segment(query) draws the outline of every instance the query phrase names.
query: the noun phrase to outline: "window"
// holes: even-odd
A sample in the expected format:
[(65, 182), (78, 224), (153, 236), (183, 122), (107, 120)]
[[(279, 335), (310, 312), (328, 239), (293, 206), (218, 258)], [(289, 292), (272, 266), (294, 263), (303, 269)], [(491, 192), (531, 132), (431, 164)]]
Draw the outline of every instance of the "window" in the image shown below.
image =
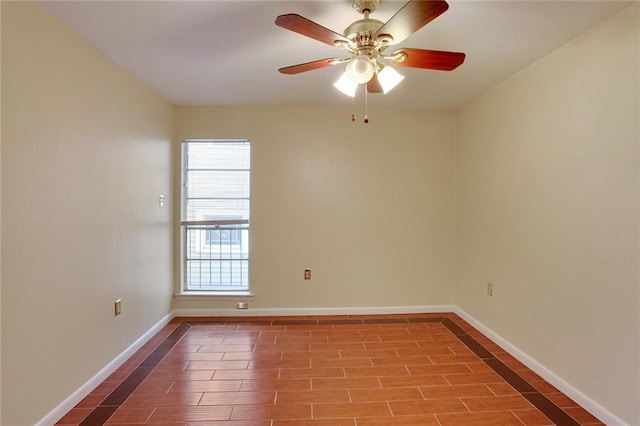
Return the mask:
[(182, 215), (183, 291), (208, 291), (212, 292), (249, 291), (249, 217), (250, 195), (250, 143), (246, 140), (185, 140), (182, 145)]

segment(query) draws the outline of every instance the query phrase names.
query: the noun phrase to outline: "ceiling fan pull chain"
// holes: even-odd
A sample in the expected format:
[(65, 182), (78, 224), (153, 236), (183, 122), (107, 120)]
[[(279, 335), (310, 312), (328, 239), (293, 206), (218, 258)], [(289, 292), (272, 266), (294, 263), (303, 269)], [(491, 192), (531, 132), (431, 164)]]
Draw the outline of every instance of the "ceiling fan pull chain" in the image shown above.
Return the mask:
[(365, 94), (365, 109), (364, 122), (365, 124), (369, 123), (368, 114), (368, 91), (365, 84), (364, 90)]
[[(355, 101), (356, 97), (355, 94), (352, 98), (352, 108), (351, 121), (354, 122), (356, 121), (355, 106)], [(356, 90), (356, 95), (357, 93), (357, 88)]]

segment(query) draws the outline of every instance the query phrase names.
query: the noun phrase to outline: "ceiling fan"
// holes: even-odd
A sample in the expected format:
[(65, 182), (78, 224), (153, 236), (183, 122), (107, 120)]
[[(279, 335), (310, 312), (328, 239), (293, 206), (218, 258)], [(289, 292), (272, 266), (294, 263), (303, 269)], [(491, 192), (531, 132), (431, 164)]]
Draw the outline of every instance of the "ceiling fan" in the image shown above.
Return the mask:
[(451, 71), (461, 65), (465, 58), (465, 53), (408, 48), (400, 48), (387, 55), (384, 51), (390, 46), (399, 43), (446, 11), (449, 6), (445, 0), (421, 0), (409, 1), (391, 18), (385, 23), (369, 17), (379, 6), (381, 0), (352, 0), (352, 7), (363, 15), (363, 19), (358, 20), (349, 25), (341, 35), (297, 14), (287, 14), (278, 16), (274, 22), (278, 26), (321, 42), (347, 51), (351, 55), (345, 58), (333, 57), (280, 68), (279, 72), (285, 74), (296, 74), (340, 64), (347, 63), (345, 73), (334, 84), (341, 92), (353, 97), (359, 84), (365, 84), (369, 93), (387, 93), (404, 78), (388, 64), (398, 66), (447, 71)]

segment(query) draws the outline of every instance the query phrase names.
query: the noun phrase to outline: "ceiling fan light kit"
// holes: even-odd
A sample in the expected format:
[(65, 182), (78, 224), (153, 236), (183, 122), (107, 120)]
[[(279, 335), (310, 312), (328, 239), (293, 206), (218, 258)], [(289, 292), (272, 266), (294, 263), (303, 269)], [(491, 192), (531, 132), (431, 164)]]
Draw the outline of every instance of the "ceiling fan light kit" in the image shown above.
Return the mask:
[(337, 89), (348, 96), (354, 97), (359, 85), (366, 85), (366, 93), (387, 93), (405, 78), (389, 65), (447, 71), (451, 71), (463, 63), (465, 58), (465, 53), (408, 48), (398, 49), (390, 54), (383, 53), (390, 46), (399, 43), (446, 11), (449, 6), (445, 0), (423, 0), (409, 1), (393, 16), (385, 23), (368, 17), (380, 6), (380, 0), (352, 0), (352, 7), (365, 17), (355, 21), (346, 28), (343, 34), (339, 34), (297, 14), (279, 15), (275, 21), (276, 25), (305, 36), (346, 51), (351, 55), (346, 58), (328, 58), (286, 67), (278, 69), (282, 74), (295, 74), (336, 65), (346, 62), (345, 73), (333, 84)]
[(383, 93), (386, 94), (404, 79), (405, 77), (399, 73), (393, 68), (389, 66), (384, 66), (378, 73), (378, 81), (382, 87)]
[(350, 79), (354, 82), (358, 84), (362, 84), (366, 83), (371, 80), (375, 72), (375, 68), (372, 62), (367, 55), (357, 55), (352, 58), (346, 65), (346, 73)]
[(355, 82), (348, 76), (346, 72), (344, 72), (337, 81), (333, 83), (334, 87), (341, 92), (346, 95), (350, 97), (355, 97), (356, 92), (359, 84)]

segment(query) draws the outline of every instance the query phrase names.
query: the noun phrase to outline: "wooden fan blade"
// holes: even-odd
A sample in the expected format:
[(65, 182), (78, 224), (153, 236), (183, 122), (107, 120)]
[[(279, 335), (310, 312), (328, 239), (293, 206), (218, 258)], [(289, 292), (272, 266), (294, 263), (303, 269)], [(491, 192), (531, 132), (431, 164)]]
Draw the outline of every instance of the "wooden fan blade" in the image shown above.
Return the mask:
[(371, 80), (367, 83), (367, 91), (370, 93), (383, 93), (383, 89), (379, 82), (378, 77), (377, 79), (377, 74), (374, 74), (374, 75)]
[(464, 53), (408, 48), (402, 48), (393, 52), (391, 56), (402, 54), (406, 55), (406, 59), (398, 62), (392, 61), (393, 65), (436, 70), (450, 71), (456, 68), (464, 62), (466, 56)]
[(338, 63), (342, 62), (342, 58), (327, 58), (319, 60), (285, 67), (278, 69), (279, 73), (291, 75), (318, 69), (323, 68), (334, 65)]
[(340, 40), (341, 41), (349, 42), (349, 40), (342, 35), (326, 28), (312, 21), (297, 14), (287, 14), (276, 17), (275, 24), (281, 27), (329, 45), (334, 46), (334, 41)]
[(446, 11), (449, 6), (445, 0), (418, 0), (416, 1), (410, 1), (402, 8), (377, 31), (378, 36), (385, 34), (393, 36), (393, 44), (399, 43), (421, 28)]

